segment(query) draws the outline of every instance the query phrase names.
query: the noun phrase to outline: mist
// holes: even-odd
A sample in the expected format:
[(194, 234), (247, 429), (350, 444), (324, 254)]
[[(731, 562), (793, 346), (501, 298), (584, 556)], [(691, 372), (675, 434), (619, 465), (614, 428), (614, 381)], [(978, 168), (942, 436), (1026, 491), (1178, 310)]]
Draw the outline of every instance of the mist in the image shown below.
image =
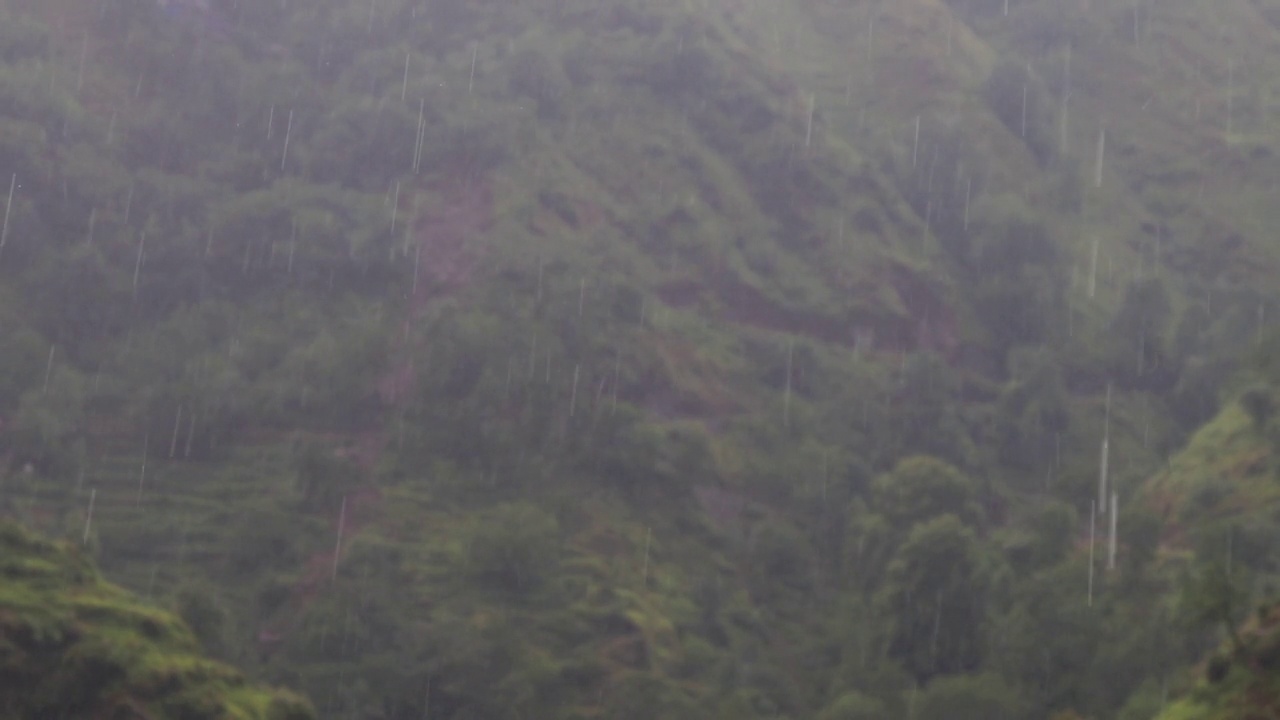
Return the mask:
[(1280, 3), (1275, 0), (132, 0), (0, 0), (0, 715), (19, 717), (673, 720), (1205, 720), (1266, 715), (1275, 705), (1280, 530), (1280, 290), (1274, 190), (1280, 174)]

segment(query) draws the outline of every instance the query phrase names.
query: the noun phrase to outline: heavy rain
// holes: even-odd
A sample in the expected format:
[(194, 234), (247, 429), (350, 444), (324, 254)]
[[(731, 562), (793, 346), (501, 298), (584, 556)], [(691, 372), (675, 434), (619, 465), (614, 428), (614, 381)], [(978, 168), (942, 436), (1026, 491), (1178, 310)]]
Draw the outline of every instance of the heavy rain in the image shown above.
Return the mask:
[(0, 284), (0, 719), (259, 720), (1243, 720), (1280, 713), (1280, 265), (1280, 0), (0, 0)]

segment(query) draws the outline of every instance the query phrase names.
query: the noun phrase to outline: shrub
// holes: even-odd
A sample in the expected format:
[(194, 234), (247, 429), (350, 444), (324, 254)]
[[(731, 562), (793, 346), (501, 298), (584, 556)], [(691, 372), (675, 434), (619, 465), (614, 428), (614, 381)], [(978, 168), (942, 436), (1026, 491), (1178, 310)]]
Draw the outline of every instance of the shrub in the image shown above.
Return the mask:
[(473, 528), (467, 542), (466, 559), (470, 573), (478, 582), (493, 589), (516, 594), (526, 593), (534, 589), (552, 573), (558, 563), (560, 536), (560, 528), (555, 518), (530, 503), (512, 503), (502, 505), (484, 514)]
[(1216, 654), (1208, 661), (1205, 673), (1206, 679), (1212, 684), (1217, 684), (1223, 681), (1229, 673), (1231, 666), (1231, 659), (1223, 654)]
[(1255, 386), (1245, 391), (1240, 398), (1241, 405), (1253, 422), (1255, 429), (1262, 430), (1268, 425), (1275, 412), (1275, 403), (1269, 388), (1262, 386)]
[(849, 692), (841, 696), (818, 714), (818, 720), (879, 720), (888, 716), (887, 710), (882, 702), (857, 692)]

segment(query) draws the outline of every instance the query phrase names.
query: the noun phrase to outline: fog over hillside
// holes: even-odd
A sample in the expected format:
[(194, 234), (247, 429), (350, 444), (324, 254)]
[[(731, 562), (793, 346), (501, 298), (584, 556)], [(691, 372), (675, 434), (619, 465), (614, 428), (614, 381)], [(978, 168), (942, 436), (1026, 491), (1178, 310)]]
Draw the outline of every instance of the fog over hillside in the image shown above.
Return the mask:
[(1280, 236), (1280, 0), (0, 0), (0, 550), (0, 689), (0, 717), (310, 718), (378, 720), (766, 720), (1227, 720), (1269, 716), (1280, 709), (1275, 600), (1280, 599)]

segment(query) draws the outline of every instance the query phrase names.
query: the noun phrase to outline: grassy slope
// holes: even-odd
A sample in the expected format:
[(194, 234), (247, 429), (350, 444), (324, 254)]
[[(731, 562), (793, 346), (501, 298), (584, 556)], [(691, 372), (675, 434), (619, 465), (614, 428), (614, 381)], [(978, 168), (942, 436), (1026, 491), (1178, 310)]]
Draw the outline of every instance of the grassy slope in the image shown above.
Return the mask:
[[(1142, 501), (1165, 518), (1164, 555), (1177, 566), (1193, 558), (1202, 563), (1236, 563), (1241, 595), (1239, 603), (1246, 605), (1275, 590), (1274, 565), (1267, 550), (1258, 557), (1259, 539), (1272, 535), (1280, 502), (1280, 489), (1276, 469), (1276, 439), (1274, 419), (1264, 415), (1252, 416), (1247, 407), (1269, 407), (1274, 401), (1274, 387), (1261, 382), (1247, 388), (1241, 398), (1230, 400), (1213, 420), (1196, 432), (1181, 451), (1171, 458), (1166, 468), (1149, 479), (1140, 490)], [(1276, 605), (1262, 604), (1253, 618), (1243, 614), (1249, 607), (1236, 608), (1237, 620), (1244, 618), (1240, 632), (1245, 650), (1237, 656), (1226, 643), (1199, 671), (1203, 677), (1160, 714), (1160, 720), (1224, 720), (1228, 718), (1269, 717), (1276, 712), (1280, 674), (1276, 653), (1280, 637)]]
[(1183, 698), (1171, 704), (1158, 716), (1157, 720), (1233, 720), (1239, 718), (1258, 718), (1273, 717), (1280, 707), (1280, 619), (1275, 606), (1259, 610), (1258, 617), (1249, 622), (1241, 633), (1247, 648), (1243, 657), (1232, 663), (1224, 676), (1216, 679), (1204, 678)]
[(212, 720), (304, 720), (315, 716), (308, 705), (297, 696), (252, 685), (239, 671), (202, 657), (196, 638), (173, 614), (153, 608), (116, 586), (106, 583), (81, 552), (65, 544), (56, 546), (7, 524), (0, 526), (0, 658), (0, 710), (10, 717), (101, 716), (140, 716), (152, 718), (208, 718)]
[(1195, 434), (1184, 449), (1171, 459), (1169, 467), (1156, 475), (1144, 486), (1144, 491), (1163, 514), (1174, 522), (1173, 528), (1186, 530), (1185, 526), (1222, 520), (1248, 522), (1252, 515), (1263, 516), (1272, 511), (1280, 497), (1280, 487), (1275, 478), (1272, 444), (1237, 403), (1233, 401), (1213, 420)]

